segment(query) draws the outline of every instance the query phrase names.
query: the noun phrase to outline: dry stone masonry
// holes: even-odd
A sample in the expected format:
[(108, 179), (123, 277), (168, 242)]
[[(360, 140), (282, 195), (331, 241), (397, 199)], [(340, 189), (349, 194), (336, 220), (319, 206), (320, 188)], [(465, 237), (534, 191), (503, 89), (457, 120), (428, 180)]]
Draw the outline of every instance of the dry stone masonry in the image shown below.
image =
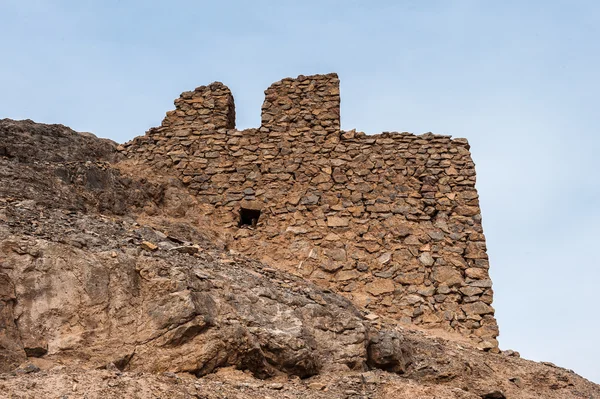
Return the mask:
[(274, 84), (265, 91), (265, 99), (262, 108), (261, 132), (285, 132), (292, 137), (297, 137), (303, 135), (322, 135), (340, 133), (340, 111), (339, 78), (335, 73), (316, 77), (300, 77), (296, 79), (288, 78)]
[(475, 188), (475, 170), (467, 140), (432, 134), (386, 133), (375, 135), (340, 130), (339, 80), (336, 74), (284, 78), (266, 90), (260, 129), (236, 130), (233, 98), (229, 89), (219, 82), (183, 94), (175, 102), (176, 110), (168, 113), (161, 127), (153, 128), (120, 148), (127, 156), (161, 169), (174, 171), (203, 204), (204, 212), (211, 217), (215, 228), (230, 233), (232, 249), (261, 260), (275, 267), (301, 275), (324, 287), (341, 292), (360, 306), (423, 327), (457, 332), (471, 339), (482, 349), (496, 351), (498, 328), (491, 305), (493, 294), (477, 192)]
[(224, 128), (229, 129), (235, 129), (235, 110), (233, 97), (228, 87), (219, 82), (215, 82), (207, 86), (202, 86), (197, 88), (193, 91), (182, 93), (179, 99), (175, 100), (176, 110), (168, 112), (162, 124), (163, 127), (169, 127), (173, 129), (184, 129), (178, 133), (190, 135), (190, 129), (212, 130)]

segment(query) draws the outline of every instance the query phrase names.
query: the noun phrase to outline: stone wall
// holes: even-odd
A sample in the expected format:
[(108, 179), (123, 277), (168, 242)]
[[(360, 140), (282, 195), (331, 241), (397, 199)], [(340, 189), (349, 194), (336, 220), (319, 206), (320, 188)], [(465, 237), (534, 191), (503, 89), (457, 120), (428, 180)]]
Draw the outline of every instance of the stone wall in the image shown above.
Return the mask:
[(339, 79), (336, 73), (326, 75), (310, 76), (300, 76), (296, 79), (287, 78), (273, 84), (265, 91), (265, 99), (262, 108), (261, 131), (266, 132), (270, 131), (287, 132), (299, 135), (303, 134), (320, 135), (339, 132), (340, 128), (340, 104)]
[[(124, 145), (121, 150), (129, 157), (162, 169), (174, 171), (198, 198), (217, 229), (230, 233), (233, 238), (232, 248), (276, 267), (302, 275), (322, 286), (341, 292), (360, 306), (408, 323), (456, 332), (470, 338), (483, 349), (496, 351), (498, 330), (492, 306), (493, 292), (475, 182), (475, 171), (467, 140), (432, 134), (386, 133), (375, 135), (339, 130), (339, 80), (335, 74), (286, 79), (273, 85), (266, 92), (261, 128), (237, 131), (224, 115), (233, 115), (233, 101), (228, 89), (219, 84), (218, 90), (200, 90), (203, 103), (222, 104), (220, 112), (214, 108), (206, 125), (189, 115), (185, 108), (195, 96), (184, 93), (174, 113), (167, 114), (166, 123)], [(256, 225), (240, 225), (240, 213), (248, 209), (260, 211)]]
[(230, 129), (235, 129), (235, 111), (234, 100), (231, 92), (228, 87), (219, 82), (215, 82), (207, 86), (200, 86), (193, 91), (183, 92), (179, 99), (175, 99), (176, 110), (168, 112), (162, 123), (162, 127), (170, 127), (174, 129), (183, 128), (186, 130), (181, 134), (192, 134), (186, 129), (195, 128), (203, 130), (219, 129), (223, 128)]

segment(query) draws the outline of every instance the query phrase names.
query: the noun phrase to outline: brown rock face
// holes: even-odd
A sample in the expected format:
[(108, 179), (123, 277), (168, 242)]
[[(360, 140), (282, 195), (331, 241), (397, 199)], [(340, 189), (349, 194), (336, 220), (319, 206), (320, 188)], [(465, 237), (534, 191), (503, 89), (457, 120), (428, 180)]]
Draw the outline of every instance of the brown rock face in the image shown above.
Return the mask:
[[(34, 238), (25, 242), (4, 234), (2, 256), (12, 267), (7, 271), (15, 285), (11, 300), (19, 299), (13, 315), (6, 314), (8, 321), (19, 320), (18, 331), (25, 347), (47, 346), (46, 358), (81, 362), (90, 367), (98, 367), (112, 362), (122, 369), (155, 372), (169, 371), (188, 372), (201, 376), (214, 371), (217, 367), (234, 366), (249, 370), (262, 379), (279, 371), (303, 377), (314, 375), (337, 364), (361, 370), (366, 362), (366, 339), (368, 327), (349, 302), (333, 295), (324, 293), (298, 279), (265, 271), (263, 266), (242, 258), (223, 259), (221, 255), (210, 250), (194, 256), (167, 250), (152, 256), (132, 245), (118, 249), (119, 236), (112, 237), (117, 254), (89, 245), (86, 250)], [(21, 361), (26, 357), (14, 339), (13, 357)], [(22, 255), (13, 249), (18, 243), (28, 252)], [(89, 227), (103, 228), (102, 224), (89, 221)], [(332, 334), (337, 337), (334, 342), (324, 338)], [(14, 325), (6, 331), (15, 332)], [(10, 336), (3, 340), (11, 343)]]
[(12, 370), (27, 358), (15, 320), (14, 306), (16, 299), (16, 295), (14, 286), (8, 275), (0, 272), (0, 372)]
[[(73, 398), (254, 398), (258, 397), (317, 398), (405, 398), (424, 397), (476, 399), (485, 397), (530, 398), (586, 398), (600, 396), (600, 388), (567, 370), (519, 359), (514, 352), (499, 354), (480, 351), (467, 341), (458, 343), (400, 327), (394, 318), (364, 312), (342, 295), (242, 255), (216, 234), (222, 230), (210, 224), (212, 214), (202, 213), (205, 208), (180, 181), (122, 161), (119, 171), (108, 160), (117, 158), (116, 146), (64, 127), (0, 120), (0, 142), (8, 144), (0, 160), (0, 385), (0, 397)], [(333, 268), (320, 271), (342, 283), (362, 281), (361, 273), (373, 271), (373, 278), (364, 279), (366, 302), (379, 295), (384, 298), (377, 310), (400, 298), (402, 307), (432, 324), (437, 314), (422, 311), (427, 299), (456, 301), (457, 293), (473, 299), (462, 307), (469, 321), (482, 323), (476, 331), (483, 338), (498, 335), (489, 302), (481, 299), (491, 285), (469, 271), (461, 283), (451, 267), (439, 264), (434, 244), (405, 223), (394, 228), (403, 237), (415, 236), (420, 248), (404, 254), (407, 267), (397, 274), (389, 271), (401, 260), (392, 250), (347, 269), (354, 248), (338, 243), (350, 239), (352, 229), (340, 226), (318, 239), (329, 244), (310, 248), (307, 259), (330, 258)], [(443, 284), (425, 284), (429, 259), (420, 255), (429, 252)], [(45, 161), (37, 161), (30, 136), (46, 142)], [(455, 261), (458, 268), (466, 262), (474, 268), (487, 269), (482, 259)], [(262, 224), (236, 230), (240, 237), (255, 234)], [(316, 234), (308, 225), (286, 232), (295, 235)], [(269, 220), (271, 208), (255, 205), (250, 208)], [(375, 231), (363, 231), (364, 240), (380, 245)], [(424, 286), (400, 295), (406, 284)], [(467, 280), (482, 281), (476, 287)], [(348, 215), (351, 227), (357, 221)]]
[[(458, 333), (487, 349), (497, 350), (496, 331), (483, 326), (496, 325), (493, 310), (476, 319), (469, 317), (469, 303), (482, 302), (490, 306), (493, 298), (475, 180), (475, 171), (466, 140), (431, 134), (387, 133), (370, 136), (353, 131), (340, 131), (339, 78), (334, 74), (282, 79), (265, 90), (261, 128), (238, 131), (227, 121), (234, 111), (230, 91), (220, 83), (185, 93), (176, 102), (177, 110), (168, 113), (162, 126), (124, 145), (122, 153), (139, 165), (149, 165), (165, 173), (177, 175), (201, 204), (202, 213), (209, 214), (213, 228), (232, 238), (228, 245), (239, 252), (261, 260), (274, 267), (308, 278), (324, 288), (332, 289), (367, 308), (422, 327)], [(250, 202), (261, 213), (246, 223), (239, 217)], [(197, 108), (209, 103), (212, 108)]]

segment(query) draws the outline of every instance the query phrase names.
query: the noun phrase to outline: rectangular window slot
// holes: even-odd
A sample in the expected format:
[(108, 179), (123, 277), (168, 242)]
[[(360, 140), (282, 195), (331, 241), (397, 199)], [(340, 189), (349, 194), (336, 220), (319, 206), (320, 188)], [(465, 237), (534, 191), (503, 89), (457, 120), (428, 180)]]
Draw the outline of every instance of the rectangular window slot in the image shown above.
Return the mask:
[(248, 226), (255, 227), (257, 225), (261, 212), (260, 210), (253, 209), (241, 208), (239, 213), (240, 217), (238, 227)]

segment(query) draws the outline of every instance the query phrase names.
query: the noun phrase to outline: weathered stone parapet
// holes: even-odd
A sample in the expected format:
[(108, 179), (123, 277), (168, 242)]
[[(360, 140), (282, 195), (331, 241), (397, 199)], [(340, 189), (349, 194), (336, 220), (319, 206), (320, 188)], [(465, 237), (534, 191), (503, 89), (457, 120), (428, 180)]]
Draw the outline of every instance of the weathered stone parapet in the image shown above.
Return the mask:
[(168, 112), (162, 123), (162, 127), (180, 128), (184, 128), (188, 127), (200, 130), (235, 129), (235, 112), (234, 99), (232, 94), (228, 87), (219, 82), (215, 82), (207, 86), (200, 86), (193, 91), (183, 92), (179, 99), (175, 100), (176, 110)]
[(287, 78), (273, 84), (265, 91), (265, 99), (262, 108), (261, 130), (266, 131), (282, 132), (292, 130), (300, 133), (323, 134), (339, 132), (340, 126), (340, 102), (339, 79), (336, 73), (326, 75), (300, 76), (295, 79)]
[[(360, 306), (421, 327), (454, 331), (470, 338), (484, 349), (496, 350), (498, 330), (492, 306), (493, 294), (477, 192), (475, 188), (475, 168), (466, 140), (428, 133), (421, 135), (391, 132), (375, 135), (339, 130), (339, 100), (337, 75), (332, 74), (279, 82), (268, 89), (264, 112), (272, 118), (259, 129), (204, 129), (205, 124), (192, 127), (178, 124), (150, 130), (147, 135), (124, 145), (124, 152), (129, 157), (176, 174), (198, 198), (206, 214), (210, 214), (215, 226), (233, 237), (231, 248), (272, 265), (301, 275), (322, 286), (341, 292)], [(316, 106), (313, 118), (296, 118), (310, 111), (310, 104)]]

